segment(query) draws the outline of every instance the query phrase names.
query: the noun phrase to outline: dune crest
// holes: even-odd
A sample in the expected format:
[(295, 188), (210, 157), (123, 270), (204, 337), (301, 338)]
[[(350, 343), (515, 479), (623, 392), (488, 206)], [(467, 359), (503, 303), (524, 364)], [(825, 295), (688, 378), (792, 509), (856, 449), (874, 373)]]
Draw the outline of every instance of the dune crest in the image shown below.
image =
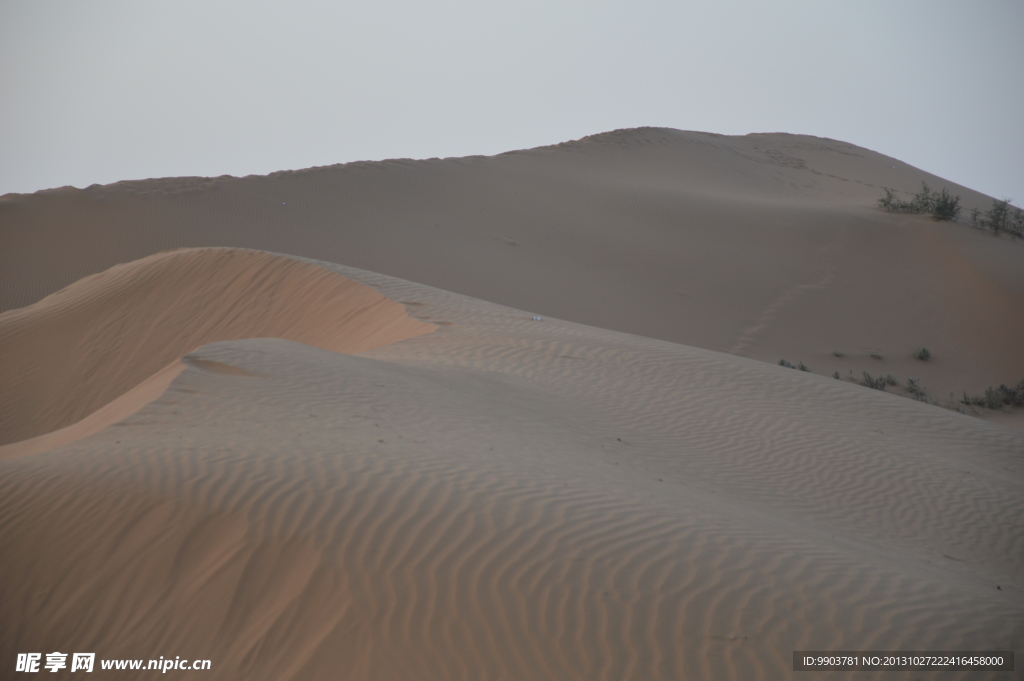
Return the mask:
[[(1019, 273), (1023, 244), (960, 224), (933, 221), (929, 216), (884, 213), (876, 204), (886, 186), (908, 199), (925, 183), (963, 197), (964, 221), (972, 208), (987, 209), (993, 199), (880, 153), (837, 140), (777, 133), (728, 136), (659, 127), (610, 131), (561, 144), (485, 157), (361, 162), (249, 177), (164, 178), (0, 197), (0, 291), (0, 311), (29, 305), (85, 276), (174, 247), (236, 246), (338, 263), (573, 322), (771, 362), (804, 362), (814, 373), (860, 381), (863, 372), (916, 379), (938, 403), (1024, 378), (1024, 356), (1017, 347), (1024, 332), (1024, 280)], [(934, 361), (918, 362), (912, 353), (928, 347)]]
[(273, 254), (233, 248), (194, 248), (159, 253), (82, 279), (30, 306), (0, 314), (0, 403), (0, 446), (38, 436), (72, 425), (138, 386), (192, 350), (214, 341), (264, 337), (284, 338), (340, 353), (356, 353), (430, 332), (435, 326), (408, 317), (404, 307), (366, 286), (307, 262)]

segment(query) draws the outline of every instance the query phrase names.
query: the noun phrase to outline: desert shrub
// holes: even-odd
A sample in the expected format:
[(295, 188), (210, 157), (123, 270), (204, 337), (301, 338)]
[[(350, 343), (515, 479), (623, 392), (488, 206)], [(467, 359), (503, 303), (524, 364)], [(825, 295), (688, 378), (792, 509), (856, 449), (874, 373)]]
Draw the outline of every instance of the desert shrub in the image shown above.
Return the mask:
[(970, 226), (976, 228), (980, 229), (984, 227), (984, 221), (979, 218), (981, 214), (979, 209), (975, 207), (971, 209)]
[(983, 395), (971, 396), (964, 392), (961, 402), (968, 405), (979, 406), (995, 409), (1005, 406), (1018, 407), (1024, 406), (1024, 379), (1022, 379), (1012, 388), (1005, 384), (1001, 384), (998, 388), (988, 387)]
[(956, 220), (960, 213), (960, 197), (951, 195), (946, 187), (936, 194), (927, 184), (922, 181), (922, 189), (908, 201), (903, 200), (898, 197), (894, 189), (883, 187), (884, 195), (877, 202), (880, 207), (888, 212), (899, 213), (929, 213), (937, 220)]
[(879, 360), (883, 359), (883, 357), (880, 352), (880, 350), (876, 350), (870, 354), (870, 357), (874, 359)]
[(993, 200), (993, 204), (984, 214), (984, 220), (979, 220), (977, 216), (979, 212), (975, 208), (972, 212), (972, 226), (985, 227), (990, 228), (996, 236), (1005, 231), (1017, 237), (1024, 236), (1024, 210), (1018, 207), (1012, 206), (1010, 198), (1001, 200)]
[(885, 376), (885, 382), (889, 385), (898, 385), (898, 379), (890, 373)]
[(907, 378), (907, 389), (913, 398), (922, 401), (926, 400), (926, 391), (920, 384), (918, 379)]
[(801, 360), (796, 366), (784, 359), (780, 359), (778, 363), (779, 365), (787, 368), (796, 369), (807, 372), (810, 370)]
[(970, 396), (964, 390), (961, 403), (968, 405), (979, 406), (984, 406), (985, 402), (984, 397), (980, 396)]
[(932, 200), (930, 212), (935, 220), (957, 220), (961, 212), (960, 201), (960, 197), (951, 195), (946, 188), (943, 188), (940, 194), (936, 195)]
[(927, 361), (930, 359), (931, 355), (930, 351), (925, 347), (921, 347), (915, 351), (914, 356), (917, 360)]
[(883, 187), (884, 196), (878, 199), (878, 205), (884, 210), (888, 212), (906, 212), (906, 208), (909, 208), (909, 204), (903, 201), (897, 197), (894, 190), (890, 188)]
[(1015, 401), (1015, 406), (1024, 406), (1024, 379), (1021, 379), (1017, 384), (1015, 389), (1017, 394)]
[(897, 212), (896, 206), (899, 201), (893, 189), (887, 187), (883, 187), (884, 195), (876, 201), (879, 207), (888, 212)]
[(914, 213), (918, 212), (918, 204), (921, 200), (917, 195), (911, 201), (904, 201), (896, 196), (896, 190), (885, 186), (881, 188), (885, 194), (879, 201), (879, 207), (883, 210), (889, 213)]
[(833, 374), (833, 378), (838, 379), (836, 380), (841, 380), (841, 376), (838, 371), (835, 371)]
[(922, 182), (922, 190), (915, 195), (909, 203), (910, 210), (907, 212), (918, 213), (926, 213), (931, 211), (934, 204), (934, 196), (926, 183)]
[(1015, 207), (1010, 220), (1008, 220), (1007, 229), (1016, 236), (1020, 237), (1024, 235), (1024, 210)]
[(1012, 231), (1013, 223), (1009, 198), (1002, 200), (993, 200), (993, 204), (985, 214), (986, 218), (986, 224), (996, 236), (1002, 231)]
[(842, 352), (837, 350), (832, 353), (834, 357), (841, 358), (845, 357), (845, 354)]
[(861, 381), (861, 385), (874, 389), (885, 391), (886, 381), (884, 377), (880, 376), (876, 379), (871, 376), (867, 371), (862, 371), (863, 376)]
[(1024, 378), (1016, 384), (1016, 386), (1011, 388), (1005, 384), (1000, 385), (998, 389), (1004, 404), (1015, 407), (1024, 406)]

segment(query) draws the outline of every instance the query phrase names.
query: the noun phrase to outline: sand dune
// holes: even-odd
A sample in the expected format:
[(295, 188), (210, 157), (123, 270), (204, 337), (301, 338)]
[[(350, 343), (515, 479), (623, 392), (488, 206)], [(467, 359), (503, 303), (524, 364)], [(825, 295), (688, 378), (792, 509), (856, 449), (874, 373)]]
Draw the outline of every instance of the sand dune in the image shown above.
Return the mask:
[(0, 445), (34, 437), (73, 424), (118, 397), (195, 348), (216, 340), (262, 337), (287, 338), (338, 352), (357, 352), (429, 331), (433, 327), (408, 318), (403, 308), (372, 290), (309, 264), (268, 254), (234, 249), (193, 249), (162, 253), (88, 277), (31, 306), (0, 314), (0, 418)]
[[(1024, 635), (1024, 431), (821, 375), (830, 369), (917, 372), (930, 387), (1006, 381), (1018, 368), (1024, 294), (1019, 243), (916, 217), (881, 214), (871, 205), (881, 184), (912, 188), (925, 174), (872, 152), (830, 140), (784, 135), (726, 137), (644, 128), (499, 157), (357, 164), (258, 178), (156, 180), (0, 198), (0, 335), (0, 661), (5, 679), (18, 652), (95, 652), (98, 659), (210, 659), (211, 672), (169, 671), (165, 678), (305, 679), (809, 679), (790, 670), (793, 650), (1022, 650)], [(1012, 679), (1014, 672), (923, 672), (935, 679)], [(97, 678), (148, 679), (155, 671), (98, 671)], [(778, 367), (779, 355), (810, 364), (817, 374)], [(929, 345), (935, 356), (927, 365), (908, 356), (913, 345)]]
[[(0, 310), (27, 305), (80, 278), (118, 264), (174, 247), (235, 246), (292, 254), (354, 266), (566, 320), (768, 361), (804, 362), (818, 375), (872, 373), (917, 378), (937, 401), (1024, 378), (1024, 359), (1017, 339), (1024, 337), (1024, 280), (1019, 273), (1024, 244), (922, 216), (888, 215), (874, 206), (885, 185), (913, 193), (923, 180), (961, 195), (965, 206), (987, 208), (991, 199), (879, 153), (838, 141), (799, 135), (765, 134), (736, 137), (645, 127), (602, 134), (555, 146), (485, 157), (357, 163), (247, 178), (169, 178), (0, 198), (0, 271)], [(911, 355), (921, 345), (932, 350), (932, 363), (915, 362)]]
[[(160, 397), (186, 366), (181, 360), (175, 360), (164, 368), (81, 419), (62, 427), (0, 446), (0, 459), (29, 455), (50, 450), (89, 436), (134, 414), (146, 405)], [(62, 420), (69, 420), (73, 416), (57, 413), (52, 415)], [(64, 405), (68, 412), (78, 411), (73, 404)], [(16, 395), (8, 395), (8, 401), (16, 403)], [(66, 391), (74, 386), (61, 386)]]
[[(58, 449), (0, 462), (0, 544), (15, 548), (0, 580), (0, 621), (19, 624), (1, 637), (5, 660), (19, 650), (95, 650), (108, 658), (170, 655), (212, 659), (218, 678), (515, 679), (788, 679), (792, 649), (1018, 649), (1024, 636), (1021, 433), (955, 413), (821, 377), (709, 351), (549, 319), (400, 280), (324, 263), (338, 278), (374, 288), (438, 330), (351, 356), (281, 339), (226, 340), (198, 348), (164, 395), (116, 425)], [(947, 673), (939, 678), (1011, 678), (1007, 674)]]

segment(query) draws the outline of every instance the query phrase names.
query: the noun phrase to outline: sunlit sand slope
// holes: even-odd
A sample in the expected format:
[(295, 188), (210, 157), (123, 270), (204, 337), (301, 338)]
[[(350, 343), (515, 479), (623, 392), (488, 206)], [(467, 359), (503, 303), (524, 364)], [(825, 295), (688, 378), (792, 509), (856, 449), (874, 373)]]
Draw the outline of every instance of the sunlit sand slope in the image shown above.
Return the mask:
[(0, 445), (36, 436), (73, 424), (131, 389), (189, 351), (212, 341), (256, 337), (286, 338), (338, 352), (357, 352), (429, 331), (432, 327), (407, 317), (404, 308), (371, 289), (314, 265), (275, 255), (235, 249), (188, 249), (159, 254), (88, 277), (33, 305), (0, 314)]
[[(917, 379), (937, 402), (1024, 378), (1024, 274), (1024, 243), (920, 216), (889, 215), (875, 206), (883, 187), (895, 187), (908, 197), (924, 182), (962, 196), (965, 208), (990, 206), (989, 198), (879, 153), (836, 140), (785, 134), (731, 136), (644, 127), (599, 134), (564, 144), (485, 157), (355, 163), (258, 177), (180, 178), (139, 181), (0, 197), (0, 310), (27, 305), (87, 275), (173, 247), (234, 246), (300, 255), (345, 264), (580, 323), (768, 361), (805, 362), (815, 374), (861, 378), (863, 372)], [(915, 361), (914, 350), (929, 347), (933, 361)]]
[[(25, 651), (94, 651), (103, 658), (209, 657), (217, 679), (803, 679), (789, 670), (793, 649), (990, 650), (1024, 648), (1024, 434), (895, 396), (738, 357), (558, 321), (375, 274), (324, 264), (345, 279), (374, 287), (438, 330), (350, 356), (268, 337), (212, 343), (191, 352), (167, 392), (136, 414), (86, 439), (47, 452), (0, 461), (0, 660)], [(1013, 674), (950, 672), (928, 678), (1011, 679)]]

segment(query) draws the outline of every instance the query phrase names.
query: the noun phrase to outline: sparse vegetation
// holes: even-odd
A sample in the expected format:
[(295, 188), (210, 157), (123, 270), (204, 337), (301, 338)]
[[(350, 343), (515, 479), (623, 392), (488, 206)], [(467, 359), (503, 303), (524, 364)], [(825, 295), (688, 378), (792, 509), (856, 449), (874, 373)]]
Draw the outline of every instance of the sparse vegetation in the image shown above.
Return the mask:
[(901, 201), (896, 195), (894, 190), (887, 187), (883, 187), (884, 196), (878, 200), (879, 207), (888, 212), (904, 212), (903, 208), (909, 205), (905, 202)]
[(933, 219), (941, 221), (956, 221), (960, 215), (961, 209), (959, 204), (960, 196), (951, 196), (945, 187), (941, 192), (933, 198), (930, 210)]
[(1012, 407), (1019, 407), (1024, 406), (1024, 379), (1021, 379), (1013, 389), (1004, 383), (997, 388), (988, 387), (983, 395), (969, 396), (965, 390), (961, 403), (972, 406), (980, 406), (992, 409), (998, 409), (1005, 406)]
[(976, 207), (971, 209), (970, 226), (976, 228), (981, 229), (983, 226), (983, 222), (980, 218), (980, 210)]
[(886, 381), (885, 377), (879, 376), (877, 379), (872, 377), (867, 371), (863, 371), (863, 376), (861, 381), (861, 385), (878, 390), (885, 390), (886, 385)]
[(933, 192), (926, 183), (922, 182), (922, 190), (915, 195), (909, 202), (899, 198), (894, 190), (890, 188), (883, 188), (884, 196), (878, 200), (878, 205), (887, 212), (900, 213), (931, 214), (935, 220), (957, 220), (961, 210), (960, 203), (960, 197), (951, 195), (945, 187), (938, 193)]
[(993, 233), (997, 235), (1002, 231), (1009, 231), (1008, 229), (1011, 225), (1011, 217), (1008, 198), (1003, 200), (994, 200), (990, 209), (985, 213), (987, 226), (992, 229)]
[(794, 365), (786, 360), (784, 359), (780, 359), (778, 364), (784, 367), (793, 369), (797, 369), (801, 371), (809, 372), (809, 369), (802, 361), (797, 364), (799, 365)]
[[(989, 387), (983, 394), (971, 396), (964, 391), (962, 399), (958, 401), (951, 392), (948, 401), (944, 405), (928, 397), (926, 388), (921, 385), (919, 379), (907, 378), (905, 385), (905, 393), (899, 392), (895, 393), (915, 400), (944, 408), (964, 414), (970, 413), (962, 405), (992, 409), (1024, 406), (1024, 378), (1013, 387), (1003, 384), (997, 388)], [(861, 371), (862, 377), (858, 382), (854, 375), (854, 369), (849, 369), (846, 380), (874, 390), (886, 391), (888, 386), (900, 387), (899, 379), (891, 373), (880, 374), (876, 377), (867, 371)], [(779, 359), (779, 366), (802, 371), (811, 371), (802, 361), (794, 364), (785, 359)], [(923, 346), (914, 350), (913, 355), (917, 360), (928, 361), (932, 358), (928, 348)], [(881, 350), (876, 350), (869, 355), (874, 359), (883, 360)], [(844, 380), (844, 376), (837, 370), (831, 374), (835, 380)], [(831, 353), (839, 359), (845, 357), (845, 353), (837, 350)]]
[(1011, 199), (993, 200), (993, 204), (985, 214), (984, 226), (991, 228), (995, 236), (1004, 231), (1018, 237), (1024, 236), (1024, 210), (1011, 205)]
[[(990, 387), (979, 395), (968, 395), (965, 390), (959, 404), (951, 392), (945, 406), (929, 398), (925, 389), (917, 378), (907, 378), (905, 386), (906, 396), (915, 400), (931, 404), (964, 414), (968, 413), (961, 405), (994, 409), (1024, 407), (1024, 378), (1013, 387), (1003, 384), (998, 387)], [(858, 385), (877, 390), (885, 391), (888, 386), (899, 386), (899, 380), (892, 374), (873, 376), (868, 371), (863, 371)], [(832, 375), (836, 380), (844, 380), (839, 371), (835, 371)], [(856, 382), (851, 368), (847, 380)], [(914, 354), (920, 359), (919, 353), (921, 349)]]
[(1006, 402), (1006, 397), (1003, 392), (1004, 391), (990, 387), (985, 390), (985, 403), (988, 408), (993, 409), (1001, 408)]
[(998, 236), (1003, 232), (1007, 232), (1016, 237), (1024, 237), (1024, 210), (1011, 204), (1011, 199), (1003, 199), (1001, 200), (993, 200), (992, 206), (983, 213), (977, 208), (972, 208), (969, 222), (970, 226), (980, 229), (991, 229), (994, 235)]
[(906, 385), (907, 390), (914, 399), (921, 401), (927, 401), (925, 389), (920, 384), (918, 379), (908, 378)]
[[(947, 188), (935, 193), (926, 183), (922, 182), (922, 189), (909, 200), (901, 199), (893, 188), (883, 188), (884, 195), (876, 202), (883, 210), (894, 213), (929, 214), (936, 220), (949, 221), (959, 221), (961, 212), (960, 197), (950, 194)], [(1024, 237), (1024, 209), (1012, 205), (1012, 199), (993, 200), (992, 206), (985, 212), (976, 207), (970, 209), (969, 225), (979, 229), (991, 229), (995, 236), (1006, 232), (1018, 237)]]

